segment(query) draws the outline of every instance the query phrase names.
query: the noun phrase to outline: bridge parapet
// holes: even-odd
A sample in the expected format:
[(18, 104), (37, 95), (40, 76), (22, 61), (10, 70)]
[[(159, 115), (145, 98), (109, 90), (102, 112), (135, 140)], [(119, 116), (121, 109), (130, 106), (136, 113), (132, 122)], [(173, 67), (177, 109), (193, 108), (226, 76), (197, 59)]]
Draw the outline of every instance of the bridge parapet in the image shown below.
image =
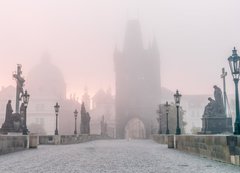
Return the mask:
[[(234, 164), (236, 165), (240, 165), (240, 160), (239, 162), (240, 154), (240, 136), (230, 135), (171, 135), (153, 135), (153, 138), (156, 142), (164, 144), (172, 145), (172, 143), (173, 141), (174, 142), (174, 146), (175, 149), (190, 153), (196, 154), (200, 156), (209, 158), (210, 159), (221, 161)], [(168, 142), (165, 142), (167, 138)], [(169, 147), (169, 148), (173, 148), (174, 147)], [(170, 140), (172, 139), (172, 142)]]
[(14, 135), (8, 134), (10, 135), (0, 135), (0, 155), (23, 150), (29, 148), (29, 136), (27, 135), (22, 135), (12, 134)]
[(165, 135), (153, 134), (152, 137), (153, 140), (158, 143), (163, 144), (168, 144), (168, 136), (171, 136), (169, 135)]
[(84, 134), (82, 135), (49, 135), (39, 136), (39, 144), (42, 145), (46, 145), (44, 144), (51, 145), (68, 144), (74, 144), (86, 142), (94, 140), (109, 139), (109, 138), (105, 136), (97, 135), (91, 134), (93, 135)]

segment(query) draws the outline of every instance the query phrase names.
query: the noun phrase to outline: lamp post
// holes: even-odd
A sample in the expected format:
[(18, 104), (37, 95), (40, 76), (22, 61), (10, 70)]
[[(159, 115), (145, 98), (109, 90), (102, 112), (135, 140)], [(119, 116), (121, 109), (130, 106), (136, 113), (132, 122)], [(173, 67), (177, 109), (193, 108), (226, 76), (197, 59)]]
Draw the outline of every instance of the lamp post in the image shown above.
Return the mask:
[(168, 100), (165, 105), (164, 105), (166, 109), (165, 108), (166, 112), (166, 134), (169, 134), (168, 122), (168, 118), (169, 108), (170, 104), (168, 104)]
[(75, 128), (74, 133), (76, 136), (77, 132), (77, 118), (78, 112), (76, 108), (74, 112), (75, 122)]
[(175, 102), (177, 110), (177, 122), (176, 135), (180, 135), (181, 134), (181, 130), (179, 126), (179, 112), (180, 100), (182, 95), (180, 94), (178, 90), (177, 90), (175, 94), (174, 95)]
[(235, 92), (236, 108), (236, 117), (234, 125), (234, 135), (240, 135), (240, 123), (239, 106), (239, 100), (238, 85), (240, 74), (240, 58), (237, 53), (237, 51), (234, 46), (234, 49), (232, 51), (232, 57), (231, 55), (228, 59), (230, 68), (233, 78), (235, 85)]
[(25, 108), (23, 106), (23, 110), (20, 110), (20, 119), (21, 123), (22, 133), (24, 130), (24, 120)]
[(159, 117), (157, 118), (159, 125), (158, 135), (159, 134), (163, 133), (162, 132), (161, 125), (161, 115), (162, 115), (161, 111), (161, 107), (159, 104), (159, 110), (157, 110), (157, 112), (159, 115)]
[(23, 116), (24, 116), (23, 120), (24, 118), (23, 127), (24, 125), (23, 130), (23, 135), (27, 135), (28, 134), (27, 123), (26, 124), (27, 120), (27, 108), (29, 101), (30, 96), (27, 91), (26, 89), (23, 95), (22, 95), (24, 106), (24, 113)]
[(60, 106), (59, 107), (58, 101), (54, 107), (56, 116), (56, 126), (55, 135), (58, 135), (58, 114)]

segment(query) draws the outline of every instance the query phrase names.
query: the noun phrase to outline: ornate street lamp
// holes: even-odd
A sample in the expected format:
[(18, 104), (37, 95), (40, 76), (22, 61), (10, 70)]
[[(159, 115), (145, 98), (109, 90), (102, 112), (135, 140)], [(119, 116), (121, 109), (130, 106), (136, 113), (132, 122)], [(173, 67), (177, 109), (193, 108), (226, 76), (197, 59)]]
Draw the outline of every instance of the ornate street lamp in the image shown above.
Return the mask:
[(175, 94), (174, 95), (175, 102), (177, 109), (177, 122), (176, 135), (180, 135), (181, 134), (181, 130), (179, 126), (179, 112), (180, 100), (182, 95), (180, 94), (178, 90), (177, 90)]
[(234, 46), (234, 49), (232, 51), (232, 57), (231, 55), (228, 59), (230, 68), (233, 78), (235, 85), (235, 91), (236, 107), (236, 117), (234, 125), (234, 134), (236, 135), (240, 135), (240, 123), (239, 106), (239, 98), (238, 87), (238, 83), (240, 75), (240, 58), (237, 53), (237, 51)]
[(28, 134), (27, 123), (26, 124), (27, 120), (27, 108), (29, 101), (30, 96), (27, 91), (26, 89), (23, 95), (22, 95), (24, 106), (24, 115), (23, 113), (24, 117), (23, 127), (24, 125), (23, 130), (23, 135), (27, 135)]
[(54, 107), (56, 115), (56, 126), (55, 135), (58, 135), (58, 114), (60, 106), (59, 107), (58, 101)]
[(75, 122), (75, 128), (74, 133), (76, 136), (77, 132), (77, 118), (78, 112), (76, 108), (74, 112)]
[(169, 134), (168, 121), (168, 116), (170, 104), (168, 104), (168, 100), (165, 105), (164, 105), (166, 109), (165, 108), (166, 112), (166, 134)]

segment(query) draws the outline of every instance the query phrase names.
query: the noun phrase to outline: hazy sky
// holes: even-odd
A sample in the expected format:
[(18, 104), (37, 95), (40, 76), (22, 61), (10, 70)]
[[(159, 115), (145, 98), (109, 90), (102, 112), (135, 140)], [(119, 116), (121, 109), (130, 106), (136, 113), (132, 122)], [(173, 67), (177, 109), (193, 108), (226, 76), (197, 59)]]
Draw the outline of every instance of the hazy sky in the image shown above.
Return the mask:
[[(39, 1), (27, 0), (0, 0), (0, 56), (1, 60), (0, 73), (0, 86), (6, 86), (14, 83), (11, 77), (12, 72), (16, 69), (16, 64), (20, 62), (23, 66), (24, 75), (27, 76), (28, 71), (39, 62), (43, 53), (47, 51), (51, 54), (52, 62), (58, 66), (62, 71), (65, 77), (68, 93), (81, 93), (86, 85), (92, 92), (100, 88), (114, 88), (113, 52), (116, 44), (121, 50), (124, 37), (125, 28), (127, 20), (139, 18), (143, 35), (144, 44), (146, 47), (155, 35), (158, 42), (160, 52), (161, 64), (162, 86), (163, 86), (175, 91), (176, 87), (184, 94), (208, 94), (213, 92), (212, 86), (216, 84), (221, 86), (222, 83), (220, 79), (221, 68), (224, 67), (229, 71), (227, 59), (231, 54), (231, 50), (235, 45), (240, 52), (240, 1), (238, 0), (43, 0)], [(229, 74), (227, 81), (229, 91), (233, 93), (233, 83), (232, 78)]]

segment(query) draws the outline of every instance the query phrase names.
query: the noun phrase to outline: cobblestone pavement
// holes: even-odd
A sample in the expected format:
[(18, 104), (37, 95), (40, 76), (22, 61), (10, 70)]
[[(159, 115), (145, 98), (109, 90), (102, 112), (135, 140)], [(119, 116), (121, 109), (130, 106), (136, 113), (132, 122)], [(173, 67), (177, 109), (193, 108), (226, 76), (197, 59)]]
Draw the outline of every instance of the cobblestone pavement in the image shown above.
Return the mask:
[(203, 158), (171, 149), (168, 149), (166, 145), (161, 145), (149, 140), (133, 140), (129, 141), (125, 140), (109, 140), (103, 141), (94, 141), (86, 143), (69, 145), (47, 146), (40, 146), (36, 149), (27, 150), (0, 156), (0, 173), (66, 173), (135, 173), (203, 173), (240, 173), (240, 167), (235, 166)]

